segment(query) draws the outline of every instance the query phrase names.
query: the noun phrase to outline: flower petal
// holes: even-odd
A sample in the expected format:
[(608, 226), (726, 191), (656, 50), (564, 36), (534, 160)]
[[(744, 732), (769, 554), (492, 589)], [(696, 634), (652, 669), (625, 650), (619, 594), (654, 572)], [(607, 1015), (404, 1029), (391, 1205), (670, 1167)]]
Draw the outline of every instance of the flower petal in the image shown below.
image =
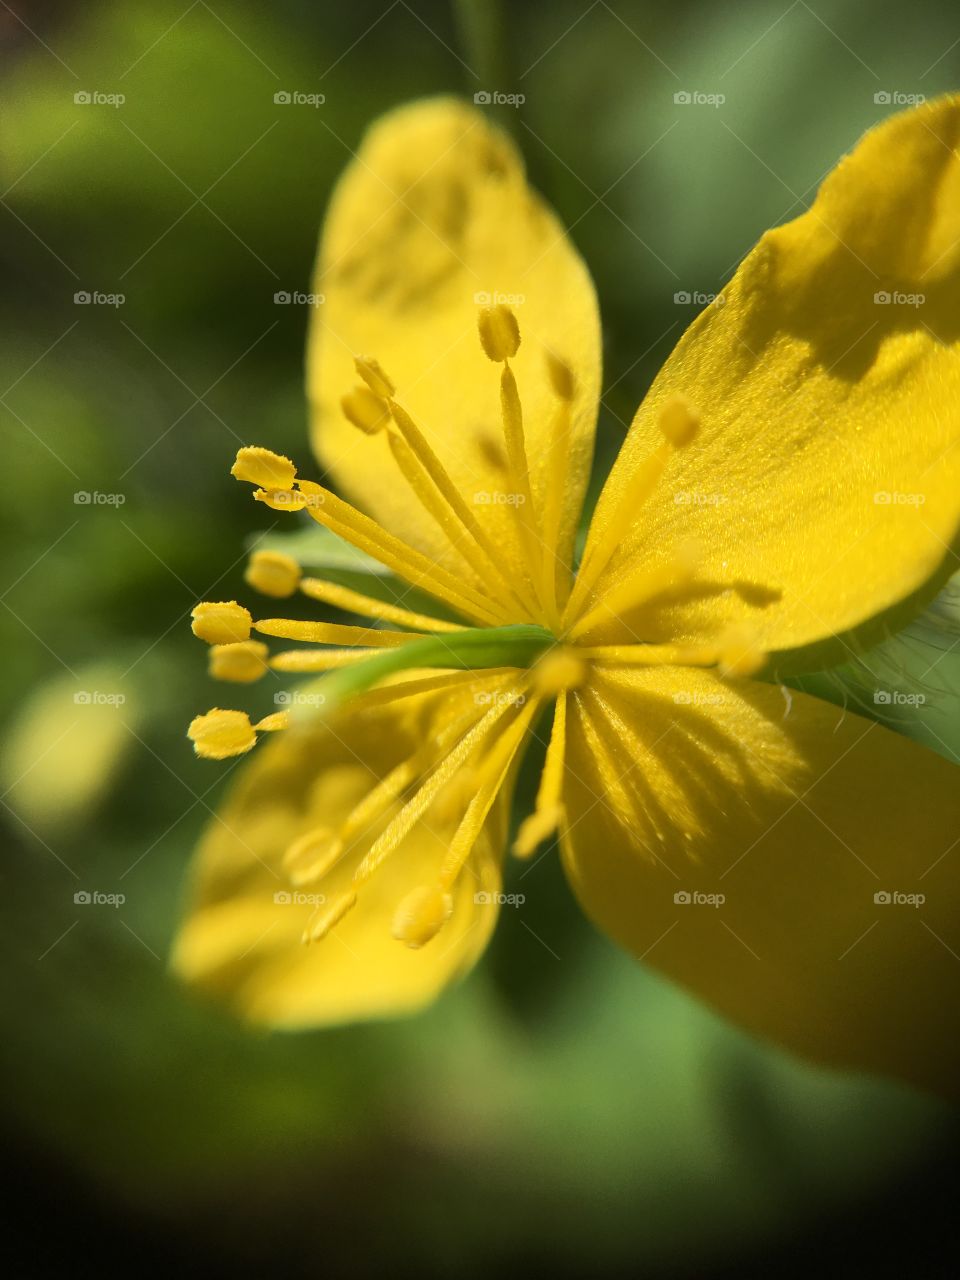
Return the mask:
[(396, 399), (411, 416), (512, 569), (520, 564), (521, 546), (501, 464), (504, 453), (498, 370), (484, 354), (478, 333), (479, 307), (506, 300), (518, 318), (522, 344), (512, 365), (519, 385), (534, 499), (540, 504), (559, 404), (547, 357), (558, 357), (572, 373), (569, 469), (559, 553), (568, 562), (589, 471), (599, 393), (600, 341), (597, 307), (590, 275), (556, 217), (527, 186), (521, 157), (509, 139), (474, 109), (450, 97), (413, 103), (388, 114), (371, 129), (336, 189), (323, 232), (315, 286), (325, 301), (314, 310), (307, 358), (314, 445), (321, 460), (361, 507), (397, 535), (476, 582), (476, 577), (412, 495), (381, 433), (369, 437), (346, 421), (339, 401), (358, 383), (352, 357), (358, 354), (374, 357), (397, 386)]
[(669, 397), (680, 393), (698, 408), (704, 427), (694, 443), (676, 454), (599, 588), (604, 591), (692, 536), (702, 551), (700, 578), (717, 587), (660, 610), (648, 639), (708, 632), (736, 620), (749, 622), (766, 652), (781, 651), (780, 671), (835, 664), (849, 657), (850, 633), (870, 622), (855, 638), (870, 643), (930, 597), (958, 563), (954, 554), (960, 515), (960, 98), (952, 96), (897, 116), (870, 132), (827, 179), (808, 213), (764, 235), (722, 295), (686, 332), (641, 406), (595, 515), (590, 539), (598, 537), (628, 479), (658, 444), (657, 414)]
[(828, 1066), (889, 1074), (925, 1088), (955, 1094), (960, 1076), (956, 1022), (960, 1006), (960, 773), (954, 765), (892, 731), (813, 698), (755, 682), (724, 682), (710, 673), (676, 669), (599, 673), (574, 701), (570, 719), (563, 852), (569, 878), (588, 915), (620, 944), (751, 1032)]
[[(335, 828), (376, 782), (424, 741), (426, 708), (435, 704), (433, 695), (418, 695), (387, 706), (341, 717), (333, 728), (290, 731), (261, 746), (242, 769), (237, 785), (205, 834), (194, 865), (191, 904), (175, 944), (172, 965), (184, 980), (226, 1003), (248, 1020), (277, 1027), (294, 1028), (402, 1014), (431, 1002), (449, 982), (469, 968), (483, 950), (496, 920), (507, 799), (498, 801), (455, 889), (452, 913), (438, 936), (420, 949), (411, 949), (392, 937), (397, 909), (411, 891), (434, 883), (458, 814), (431, 810), (358, 892), (356, 905), (324, 939), (307, 945), (301, 940), (320, 895), (331, 905), (348, 889), (362, 850), (347, 855), (318, 883), (293, 886), (282, 865), (283, 854), (296, 839), (319, 827)], [(442, 693), (447, 714), (452, 700), (473, 695)]]

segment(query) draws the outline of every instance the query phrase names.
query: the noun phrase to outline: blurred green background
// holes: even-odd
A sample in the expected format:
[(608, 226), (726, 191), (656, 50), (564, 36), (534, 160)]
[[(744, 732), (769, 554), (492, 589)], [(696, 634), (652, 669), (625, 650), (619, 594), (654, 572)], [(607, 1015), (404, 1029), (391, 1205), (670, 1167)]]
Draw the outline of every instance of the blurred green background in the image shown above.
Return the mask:
[[(198, 599), (243, 597), (243, 544), (264, 522), (227, 473), (238, 443), (258, 442), (307, 458), (301, 365), (307, 310), (273, 296), (307, 289), (319, 225), (331, 187), (371, 119), (396, 103), (432, 92), (524, 94), (523, 106), (498, 110), (593, 270), (604, 312), (606, 384), (597, 473), (601, 477), (650, 378), (680, 333), (764, 229), (802, 210), (822, 175), (901, 94), (935, 95), (960, 83), (960, 23), (953, 3), (642, 3), (632, 0), (513, 5), (497, 6), (356, 0), (351, 6), (135, 0), (78, 5), (16, 2), (2, 5), (2, 424), (2, 809), (3, 1123), (29, 1181), (91, 1223), (85, 1258), (100, 1258), (109, 1222), (244, 1273), (301, 1273), (345, 1258), (360, 1273), (381, 1265), (466, 1272), (509, 1257), (600, 1270), (624, 1262), (703, 1274), (793, 1238), (824, 1239), (904, 1183), (921, 1188), (947, 1119), (940, 1106), (889, 1085), (819, 1073), (748, 1041), (620, 955), (579, 918), (552, 858), (512, 873), (524, 910), (504, 913), (492, 951), (476, 973), (418, 1020), (293, 1036), (253, 1034), (186, 996), (164, 974), (189, 854), (231, 770), (194, 759), (183, 733), (191, 717), (217, 700), (186, 618)], [(960, 746), (956, 669), (942, 663), (943, 694), (898, 727), (951, 754)], [(900, 672), (948, 647), (956, 615), (944, 609), (890, 654)], [(725, 95), (722, 107), (675, 105), (677, 91)], [(325, 95), (323, 106), (274, 103), (278, 91)], [(121, 906), (74, 901), (92, 891), (125, 896)], [(57, 1257), (35, 1239), (34, 1275)], [(85, 303), (77, 293), (124, 296)]]

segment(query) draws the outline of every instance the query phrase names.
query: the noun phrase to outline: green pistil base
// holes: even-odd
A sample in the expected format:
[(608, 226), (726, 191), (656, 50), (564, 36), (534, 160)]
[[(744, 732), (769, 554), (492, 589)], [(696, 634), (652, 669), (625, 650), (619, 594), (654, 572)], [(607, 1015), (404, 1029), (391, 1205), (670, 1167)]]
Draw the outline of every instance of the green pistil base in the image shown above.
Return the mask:
[(554, 636), (544, 628), (533, 624), (518, 624), (494, 628), (475, 628), (412, 640), (400, 646), (386, 650), (358, 663), (323, 677), (312, 687), (324, 697), (321, 714), (328, 715), (345, 701), (370, 689), (388, 676), (414, 669), (478, 670), (503, 667), (528, 668), (549, 648), (556, 643)]

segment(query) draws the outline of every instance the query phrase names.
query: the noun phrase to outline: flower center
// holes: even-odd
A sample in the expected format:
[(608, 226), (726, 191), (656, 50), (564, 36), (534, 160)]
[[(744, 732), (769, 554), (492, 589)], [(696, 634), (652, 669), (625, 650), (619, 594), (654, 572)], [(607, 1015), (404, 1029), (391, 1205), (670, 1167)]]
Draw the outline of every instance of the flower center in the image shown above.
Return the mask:
[[(193, 631), (210, 645), (210, 671), (217, 679), (246, 684), (272, 672), (327, 674), (298, 694), (297, 704), (252, 724), (244, 712), (215, 709), (195, 719), (188, 730), (198, 754), (217, 760), (244, 753), (255, 744), (257, 733), (287, 728), (302, 714), (330, 716), (346, 700), (360, 709), (434, 693), (449, 695), (422, 744), (373, 785), (337, 827), (310, 830), (287, 849), (282, 864), (293, 885), (318, 884), (345, 859), (353, 859), (351, 887), (318, 907), (305, 929), (304, 941), (321, 939), (352, 909), (368, 880), (429, 811), (451, 834), (435, 881), (415, 886), (397, 906), (393, 935), (412, 947), (422, 946), (441, 929), (452, 913), (454, 889), (497, 798), (543, 707), (554, 704), (553, 722), (534, 811), (520, 826), (513, 852), (528, 857), (561, 824), (568, 707), (594, 664), (718, 666), (724, 674), (749, 674), (764, 660), (749, 636), (731, 632), (705, 645), (650, 644), (633, 634), (624, 644), (602, 642), (640, 608), (696, 590), (697, 550), (684, 544), (653, 567), (624, 577), (605, 574), (622, 548), (641, 504), (652, 496), (673, 454), (692, 443), (700, 426), (696, 412), (677, 396), (660, 409), (661, 444), (631, 475), (591, 536), (577, 578), (558, 556), (569, 475), (574, 375), (567, 364), (552, 354), (546, 358), (556, 405), (539, 493), (533, 493), (519, 390), (510, 362), (520, 346), (519, 326), (510, 308), (496, 306), (479, 311), (479, 338), (485, 355), (500, 366), (501, 447), (487, 448), (516, 502), (508, 507), (522, 570), (506, 568), (492, 533), (475, 513), (397, 394), (392, 379), (372, 356), (355, 357), (360, 382), (340, 401), (345, 416), (358, 431), (384, 437), (399, 471), (414, 496), (471, 572), (457, 574), (418, 551), (318, 483), (298, 479), (294, 463), (261, 447), (241, 448), (231, 473), (256, 486), (254, 497), (278, 512), (302, 511), (466, 620), (459, 624), (407, 609), (318, 577), (305, 577), (298, 562), (278, 551), (253, 552), (245, 578), (258, 591), (277, 600), (299, 593), (370, 622), (350, 623), (254, 617), (236, 602), (203, 602), (193, 612)], [(272, 652), (250, 632), (312, 645)]]

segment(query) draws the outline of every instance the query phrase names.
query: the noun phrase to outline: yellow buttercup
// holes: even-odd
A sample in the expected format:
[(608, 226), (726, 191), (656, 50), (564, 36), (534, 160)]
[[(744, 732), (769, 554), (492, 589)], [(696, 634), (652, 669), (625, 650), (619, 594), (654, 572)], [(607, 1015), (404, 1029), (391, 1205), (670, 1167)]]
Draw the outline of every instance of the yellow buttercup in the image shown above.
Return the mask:
[[(254, 552), (246, 574), (252, 589), (277, 600), (300, 594), (366, 623), (255, 617), (237, 602), (204, 602), (194, 612), (194, 632), (210, 645), (212, 675), (242, 684), (272, 673), (325, 673), (256, 725), (241, 711), (214, 709), (189, 729), (198, 754), (222, 760), (262, 743), (199, 851), (193, 900), (175, 945), (175, 969), (255, 1022), (291, 1028), (407, 1011), (424, 1005), (481, 953), (496, 920), (514, 777), (531, 737), (545, 733), (546, 750), (536, 804), (510, 842), (522, 858), (556, 835), (570, 883), (589, 915), (614, 939), (748, 1029), (825, 1064), (888, 1073), (934, 1090), (955, 1088), (960, 980), (960, 795), (957, 767), (883, 727), (778, 684), (778, 677), (835, 666), (908, 621), (953, 572), (960, 515), (960, 100), (951, 97), (895, 117), (868, 135), (826, 180), (809, 212), (764, 236), (724, 292), (689, 328), (639, 408), (575, 560), (600, 390), (600, 329), (591, 279), (557, 219), (528, 188), (516, 149), (475, 110), (448, 98), (405, 106), (375, 125), (334, 195), (321, 248), (308, 374), (315, 451), (354, 506), (263, 447), (241, 448), (232, 472), (275, 512), (306, 514), (419, 590), (390, 604), (316, 576), (281, 551)], [(266, 637), (307, 644), (272, 652)]]

